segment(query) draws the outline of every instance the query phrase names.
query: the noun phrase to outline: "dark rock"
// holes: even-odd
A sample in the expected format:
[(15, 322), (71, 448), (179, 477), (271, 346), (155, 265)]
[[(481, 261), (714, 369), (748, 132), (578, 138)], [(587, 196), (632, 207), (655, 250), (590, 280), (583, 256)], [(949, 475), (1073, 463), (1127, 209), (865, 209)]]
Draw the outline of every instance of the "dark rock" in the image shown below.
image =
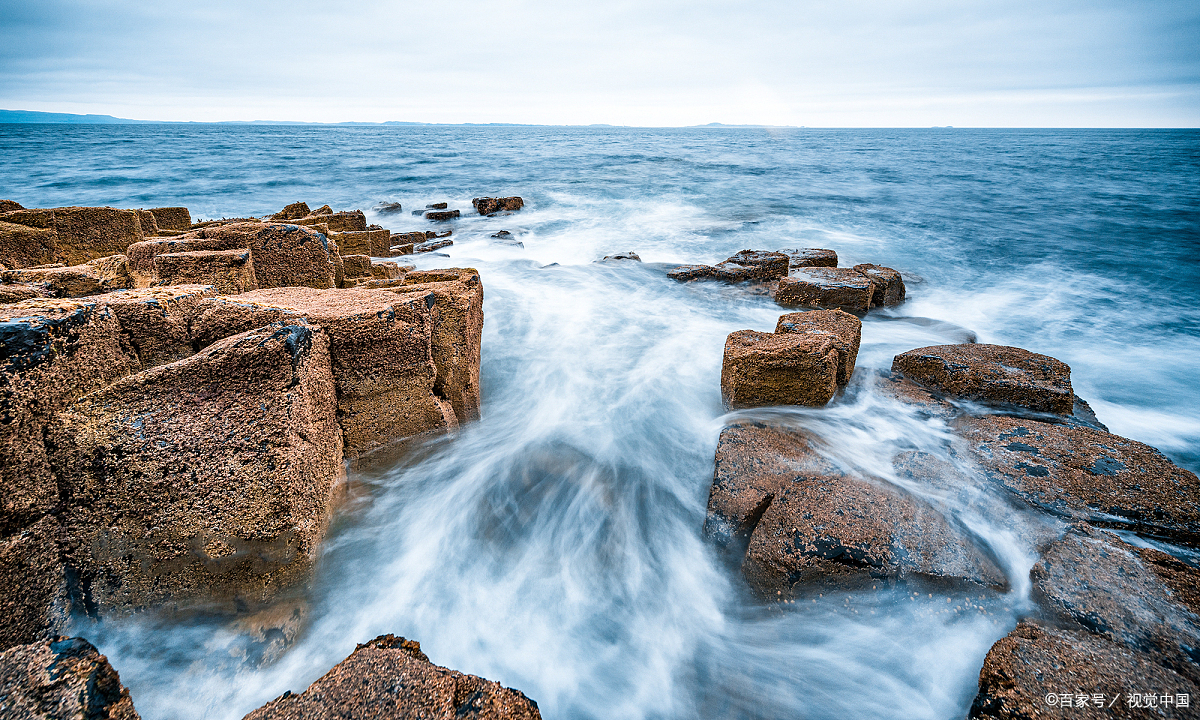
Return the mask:
[(715, 271), (713, 267), (704, 265), (685, 265), (674, 268), (668, 272), (668, 277), (680, 282), (688, 282), (693, 280), (706, 279), (710, 279), (715, 277)]
[(743, 250), (714, 267), (714, 278), (733, 283), (757, 281), (758, 282), (772, 282), (788, 275), (788, 257), (781, 253), (751, 250)]
[(876, 283), (864, 275), (850, 268), (811, 267), (797, 269), (791, 276), (780, 279), (773, 298), (778, 304), (787, 307), (837, 308), (849, 311), (865, 312), (871, 308)]
[(541, 720), (537, 704), (518, 691), (472, 675), (467, 675), (432, 664), (418, 643), (386, 634), (358, 647), (352, 654), (299, 694), (287, 693), (246, 716), (245, 720), (331, 720), (343, 718), (377, 718), (384, 720), (407, 718), (427, 718), (431, 720)]
[(435, 221), (448, 221), (460, 217), (460, 211), (456, 209), (454, 210), (429, 210), (425, 211), (423, 217), (428, 220)]
[(789, 256), (789, 268), (814, 267), (827, 267), (836, 268), (838, 264), (838, 258), (835, 251), (826, 249), (808, 248), (799, 249), (784, 249), (777, 251)]
[(345, 472), (326, 334), (299, 321), (271, 325), (225, 339), (184, 360), (143, 371), (76, 400), (48, 427), (47, 438), (65, 509), (62, 515), (68, 564), (78, 570), (84, 605), (103, 615), (155, 606), (252, 607), (268, 600), (278, 590), (307, 580), (329, 520), (335, 492)]
[(270, 217), (277, 221), (288, 221), (303, 218), (310, 215), (311, 211), (308, 205), (304, 202), (296, 202), (287, 206), (281, 211)]
[(963, 454), (977, 462), (987, 477), (1027, 503), (1061, 517), (1085, 521), (1101, 527), (1117, 527), (1194, 546), (1200, 545), (1200, 482), (1194, 474), (1177, 466), (1152, 447), (1126, 438), (1085, 427), (994, 415), (981, 417), (961, 416), (953, 425), (963, 439)]
[(521, 210), (524, 204), (522, 197), (513, 196), (511, 197), (485, 197), (472, 199), (472, 203), (479, 215), (489, 215), (503, 211), (513, 212)]
[(407, 243), (405, 244), (393, 245), (390, 249), (388, 255), (390, 257), (394, 257), (406, 255), (410, 255), (415, 253), (415, 243)]
[(155, 287), (175, 285), (203, 285), (212, 286), (218, 294), (236, 294), (254, 290), (258, 288), (250, 250), (230, 250), (218, 251), (211, 250), (176, 253), (164, 253), (154, 257), (154, 275), (151, 285)]
[(782, 315), (777, 322), (775, 333), (795, 333), (807, 335), (826, 335), (835, 339), (839, 357), (837, 376), (838, 386), (846, 386), (852, 377), (860, 344), (862, 322), (855, 316), (839, 310), (815, 310)]
[(327, 215), (335, 214), (330, 206), (326, 204), (317, 209), (310, 212), (307, 216), (308, 217)]
[(745, 330), (729, 334), (725, 346), (721, 380), (722, 396), (729, 409), (782, 405), (824, 406), (836, 394), (841, 340), (829, 334), (813, 334), (793, 333), (771, 334)]
[(427, 240), (450, 237), (454, 231), (448, 229), (441, 231), (427, 231), (424, 233), (426, 241)]
[(96, 648), (82, 638), (57, 637), (49, 640), (15, 647), (0, 653), (0, 713), (5, 718), (39, 720), (138, 720), (129, 692), (122, 684), (118, 674)]
[(377, 205), (375, 209), (377, 213), (388, 215), (398, 213), (402, 211), (402, 205), (398, 202), (384, 202)]
[(445, 247), (453, 245), (453, 241), (449, 239), (441, 239), (437, 240), (427, 241), (426, 242), (414, 245), (413, 250), (414, 253), (424, 253), (433, 251)]
[(0, 213), (3, 213), (13, 211), (26, 209), (20, 203), (10, 200), (0, 199)]
[(439, 210), (443, 210), (448, 208), (448, 202), (439, 202), (437, 203), (432, 203), (425, 206), (426, 209)]
[(872, 264), (860, 264), (854, 266), (854, 270), (861, 273), (876, 283), (871, 303), (872, 307), (888, 307), (898, 305), (904, 302), (906, 294), (906, 289), (901, 274), (893, 269)]
[(606, 256), (602, 259), (605, 261), (610, 261), (629, 260), (641, 262), (641, 258), (634, 251), (628, 251)]
[[(1195, 699), (1200, 688), (1197, 684), (1154, 662), (1152, 658), (1101, 637), (1078, 631), (1046, 627), (1024, 620), (1011, 633), (991, 647), (980, 672), (979, 691), (971, 707), (970, 717), (1020, 720), (1024, 718), (1094, 716), (1122, 718), (1196, 718), (1196, 713), (1189, 707), (1173, 707), (1176, 694), (1186, 694)], [(1129, 694), (1143, 693), (1170, 694), (1173, 706), (1153, 708), (1130, 707)], [(1056, 702), (1063, 693), (1075, 700), (1076, 693), (1087, 695), (1092, 710), (1048, 704), (1047, 698), (1054, 695)], [(1102, 710), (1091, 703), (1092, 695), (1102, 695)]]
[(970, 343), (919, 348), (895, 356), (891, 370), (942, 393), (956, 398), (1024, 407), (1034, 411), (1067, 415), (1072, 413), (1074, 402), (1069, 366), (1055, 358), (1030, 352), (1021, 348), (984, 344)]

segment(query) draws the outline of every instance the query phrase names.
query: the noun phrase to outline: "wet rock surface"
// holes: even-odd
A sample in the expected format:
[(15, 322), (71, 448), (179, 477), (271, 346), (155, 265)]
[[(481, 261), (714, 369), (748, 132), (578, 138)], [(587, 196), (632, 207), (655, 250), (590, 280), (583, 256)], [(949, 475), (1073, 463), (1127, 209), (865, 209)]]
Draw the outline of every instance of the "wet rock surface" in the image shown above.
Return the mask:
[(780, 316), (774, 333), (789, 333), (816, 336), (829, 336), (835, 339), (838, 355), (837, 385), (844, 387), (848, 384), (853, 374), (861, 341), (862, 322), (855, 316), (839, 310), (819, 310), (805, 312), (791, 313)]
[(892, 370), (942, 393), (956, 398), (992, 403), (1014, 405), (1041, 412), (1070, 415), (1074, 405), (1069, 366), (1054, 358), (1014, 347), (969, 343), (924, 347), (902, 353), (893, 358)]
[(825, 406), (836, 393), (839, 367), (842, 355), (836, 338), (826, 334), (781, 333), (775, 334), (745, 330), (732, 333), (726, 340), (721, 380), (722, 396), (727, 407), (732, 409), (780, 405)]
[(788, 256), (790, 268), (814, 267), (825, 267), (836, 268), (838, 264), (838, 257), (835, 251), (827, 249), (811, 248), (801, 248), (799, 249), (782, 249), (778, 251)]
[(419, 643), (391, 635), (384, 635), (357, 647), (351, 655), (299, 694), (288, 693), (247, 715), (245, 720), (282, 720), (350, 718), (423, 718), (453, 720), (468, 718), (507, 720), (541, 720), (537, 704), (518, 691), (487, 680), (434, 665), (421, 650)]
[(845, 268), (811, 267), (797, 269), (790, 276), (780, 279), (773, 298), (780, 305), (786, 307), (836, 308), (850, 311), (865, 312), (871, 308), (876, 285), (872, 280), (856, 270)]
[(25, 718), (41, 720), (138, 720), (129, 692), (122, 684), (118, 674), (96, 648), (82, 638), (56, 637), (50, 640), (13, 647), (0, 653), (0, 715), (6, 718)]
[(474, 198), (471, 203), (479, 215), (492, 215), (501, 212), (513, 212), (518, 211), (524, 207), (524, 200), (520, 197), (513, 196), (509, 197), (488, 197)]
[(898, 305), (904, 302), (906, 295), (906, 289), (901, 274), (894, 269), (872, 264), (856, 264), (853, 269), (875, 282), (876, 286), (874, 290), (871, 302), (872, 307), (888, 307)]

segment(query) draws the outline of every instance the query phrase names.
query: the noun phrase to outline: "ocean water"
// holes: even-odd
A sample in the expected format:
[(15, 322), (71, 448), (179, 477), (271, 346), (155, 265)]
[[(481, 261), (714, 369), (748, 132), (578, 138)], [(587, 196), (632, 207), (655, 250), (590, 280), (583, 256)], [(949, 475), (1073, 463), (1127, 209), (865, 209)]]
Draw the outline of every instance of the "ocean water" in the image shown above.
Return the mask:
[[(76, 629), (110, 656), (144, 718), (237, 718), (287, 690), (300, 691), (362, 642), (387, 631), (419, 640), (434, 662), (516, 686), (538, 701), (546, 718), (957, 718), (967, 713), (986, 650), (1029, 610), (1027, 571), (1036, 558), (1021, 530), (1043, 521), (986, 494), (952, 503), (950, 511), (998, 557), (1013, 586), (1007, 594), (913, 593), (900, 589), (826, 595), (792, 604), (760, 603), (701, 535), (716, 439), (725, 421), (718, 385), (724, 338), (735, 329), (772, 330), (782, 309), (765, 299), (714, 285), (678, 285), (646, 265), (593, 262), (606, 254), (633, 249), (647, 262), (715, 262), (745, 248), (825, 247), (837, 250), (843, 266), (867, 261), (898, 268), (909, 281), (905, 305), (866, 316), (856, 382), (827, 408), (776, 413), (822, 438), (830, 456), (852, 470), (897, 483), (890, 457), (907, 448), (945, 455), (946, 428), (874, 394), (865, 379), (903, 350), (975, 337), (1055, 356), (1071, 365), (1073, 385), (1111, 431), (1151, 444), (1188, 469), (1200, 468), (1200, 131), (904, 130), (0, 125), (0, 195), (27, 205), (189, 206), (194, 217), (263, 215), (296, 200), (367, 210), (369, 220), (399, 232), (429, 227), (408, 211), (441, 200), (466, 211), (479, 195), (522, 195), (527, 207), (516, 215), (456, 220), (448, 257), (418, 256), (418, 267), (477, 266), (486, 288), (481, 421), (350, 479), (353, 500), (338, 515), (307, 602), (310, 621), (294, 646), (272, 663), (241, 662), (232, 628), (216, 620), (80, 622)], [(370, 209), (382, 200), (403, 202), (404, 213), (380, 217)], [(501, 246), (488, 237), (504, 228), (525, 247)]]

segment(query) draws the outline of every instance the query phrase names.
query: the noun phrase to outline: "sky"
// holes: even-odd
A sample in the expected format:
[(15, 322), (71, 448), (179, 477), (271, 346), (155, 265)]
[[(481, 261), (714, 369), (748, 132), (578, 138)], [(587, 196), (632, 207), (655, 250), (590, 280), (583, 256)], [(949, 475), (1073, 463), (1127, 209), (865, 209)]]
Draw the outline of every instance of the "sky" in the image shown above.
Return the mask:
[(439, 2), (336, 0), (0, 0), (0, 105), (2, 109), (105, 114), (145, 120), (393, 121), (677, 126), (709, 123), (849, 127), (1200, 127), (1200, 0), (1117, 2), (1110, 0), (867, 1), (599, 0), (443, 0)]

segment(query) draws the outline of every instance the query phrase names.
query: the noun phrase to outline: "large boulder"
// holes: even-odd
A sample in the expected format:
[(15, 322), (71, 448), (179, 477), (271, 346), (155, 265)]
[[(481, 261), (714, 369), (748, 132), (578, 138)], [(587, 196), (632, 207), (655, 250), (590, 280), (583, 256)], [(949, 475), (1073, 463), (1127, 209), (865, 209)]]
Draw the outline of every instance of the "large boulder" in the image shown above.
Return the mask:
[(1067, 424), (1055, 424), (1005, 416), (962, 416), (953, 423), (961, 438), (962, 454), (976, 461), (987, 477), (1026, 503), (1065, 518), (1086, 521), (1094, 525), (1127, 529), (1195, 546), (1200, 544), (1200, 482), (1195, 474), (1177, 466), (1153, 448), (1139, 442), (1091, 428)]
[(518, 211), (523, 207), (524, 203), (523, 198), (516, 196), (509, 197), (491, 197), (473, 198), (472, 203), (479, 215), (490, 215), (504, 211)]
[(44, 720), (138, 720), (129, 692), (122, 684), (118, 674), (103, 655), (86, 640), (76, 637), (57, 637), (52, 639), (11, 648), (0, 653), (0, 716), (13, 719)]
[(780, 405), (825, 406), (836, 394), (839, 366), (842, 362), (839, 339), (829, 334), (819, 333), (781, 333), (773, 334), (744, 330), (729, 334), (725, 346), (721, 379), (722, 397), (730, 409)]
[(895, 356), (891, 370), (950, 397), (989, 403), (1014, 405), (1040, 412), (1070, 415), (1075, 405), (1070, 378), (1070, 367), (1057, 359), (1015, 347), (971, 343), (918, 348)]
[[(1182, 718), (1196, 718), (1190, 703), (1200, 691), (1200, 685), (1154, 662), (1153, 658), (1099, 636), (1076, 630), (1050, 628), (1031, 621), (1022, 621), (1013, 631), (996, 643), (987, 654), (979, 678), (979, 690), (970, 710), (970, 717), (1003, 720), (1049, 717)], [(1147, 707), (1141, 697), (1154, 695), (1154, 708)], [(1162, 697), (1170, 697), (1170, 705), (1159, 702)]]
[[(290, 286), (303, 286), (315, 288), (335, 288), (335, 261), (337, 249), (325, 235), (312, 229), (291, 224), (246, 222), (223, 225), (205, 228), (197, 232), (198, 237), (250, 248), (254, 273), (259, 289)], [(193, 248), (196, 249), (237, 249), (233, 247)]]
[(201, 315), (193, 323), (193, 336), (201, 346), (240, 331), (275, 321), (305, 320), (322, 328), (329, 339), (333, 374), (337, 391), (337, 414), (347, 455), (353, 457), (385, 445), (397, 439), (458, 424), (449, 398), (437, 392), (438, 369), (433, 356), (434, 315), (435, 298), (428, 292), (401, 296), (382, 290), (318, 290), (306, 288), (277, 288), (205, 301)]
[(185, 207), (164, 207), (160, 208), (154, 208), (149, 211), (153, 213), (157, 226), (160, 230), (181, 231), (188, 231), (191, 227), (191, 219), (189, 210)]
[(848, 311), (865, 312), (871, 308), (876, 285), (874, 281), (862, 273), (850, 268), (809, 267), (797, 269), (789, 276), (779, 280), (774, 296), (775, 302), (785, 307), (839, 308)]
[(237, 294), (257, 289), (255, 267), (251, 260), (251, 250), (209, 250), (159, 254), (154, 257), (154, 274), (151, 286), (190, 285), (207, 285), (212, 287), (220, 294)]
[(304, 201), (299, 201), (286, 206), (279, 212), (271, 216), (272, 219), (278, 221), (286, 221), (298, 219), (308, 216), (311, 212), (309, 207)]
[(861, 264), (853, 266), (853, 269), (875, 282), (875, 286), (872, 299), (872, 307), (896, 306), (904, 302), (906, 295), (906, 289), (901, 274), (894, 269), (872, 264)]
[(27, 210), (16, 210), (0, 215), (0, 221), (54, 230), (56, 234), (56, 255), (54, 261), (70, 265), (78, 265), (100, 257), (123, 253), (130, 244), (143, 240), (139, 211), (133, 210), (121, 210), (108, 207), (64, 207), (51, 209)]
[(45, 516), (20, 530), (0, 538), (0, 574), (5, 580), (0, 586), (0, 650), (53, 637), (63, 632), (68, 624), (71, 606), (66, 570), (59, 543), (61, 529), (56, 518)]
[(0, 221), (0, 263), (4, 268), (13, 269), (25, 268), (56, 263), (57, 235), (55, 229), (32, 227), (15, 223)]
[(207, 285), (174, 285), (176, 286), (136, 289), (92, 297), (99, 306), (106, 308), (117, 317), (122, 331), (138, 358), (142, 370), (177, 361), (195, 354), (190, 325), (199, 314), (201, 301), (216, 294), (216, 289)]
[(433, 664), (421, 650), (419, 643), (391, 635), (385, 635), (358, 646), (352, 654), (299, 694), (289, 692), (247, 715), (245, 720), (332, 720), (344, 718), (377, 718), (381, 720), (399, 720), (405, 718), (425, 718), (431, 720), (541, 720), (537, 704), (520, 692), (476, 676), (461, 673)]
[(714, 277), (732, 283), (753, 281), (762, 282), (771, 282), (788, 275), (788, 257), (780, 253), (766, 251), (744, 250), (714, 266)]
[(1030, 573), (1034, 596), (1043, 606), (1056, 615), (1140, 652), (1154, 654), (1160, 663), (1200, 683), (1200, 619), (1159, 574), (1163, 573), (1171, 583), (1194, 591), (1200, 584), (1200, 571), (1158, 551), (1130, 546), (1110, 533), (1098, 531), (1082, 523), (1073, 527), (1064, 537), (1045, 548)]
[(837, 384), (844, 387), (848, 384), (853, 374), (860, 345), (862, 322), (855, 316), (840, 310), (813, 310), (813, 311), (790, 313), (781, 316), (777, 322), (775, 333), (790, 333), (814, 336), (828, 336), (833, 338), (839, 355), (837, 375)]
[(296, 321), (274, 324), (227, 338), (184, 360), (140, 372), (80, 398), (58, 415), (46, 434), (55, 449), (52, 460), (62, 497), (66, 557), (77, 573), (83, 605), (104, 614), (153, 606), (178, 607), (202, 602), (211, 608), (252, 606), (308, 576), (330, 516), (335, 490), (344, 474), (327, 337), (320, 329)]
[(801, 248), (799, 249), (782, 249), (777, 251), (789, 256), (789, 268), (818, 267), (827, 267), (836, 268), (838, 264), (838, 257), (835, 251), (827, 249), (809, 248)]

